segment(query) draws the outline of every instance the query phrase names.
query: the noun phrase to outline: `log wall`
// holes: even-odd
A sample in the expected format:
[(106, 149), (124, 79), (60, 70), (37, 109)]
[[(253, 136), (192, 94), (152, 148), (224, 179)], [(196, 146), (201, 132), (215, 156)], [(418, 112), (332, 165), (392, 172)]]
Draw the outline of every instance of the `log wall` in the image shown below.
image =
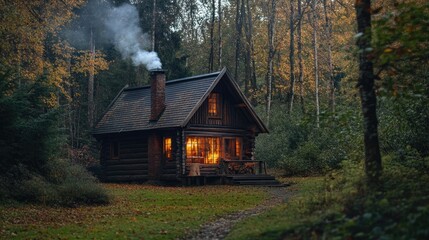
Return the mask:
[[(102, 143), (101, 161), (104, 171), (103, 180), (110, 181), (140, 181), (148, 179), (148, 140), (146, 136), (142, 135), (140, 136), (131, 136), (109, 137), (104, 139)], [(110, 147), (112, 142), (118, 142), (119, 146), (119, 154), (118, 158), (112, 158)]]

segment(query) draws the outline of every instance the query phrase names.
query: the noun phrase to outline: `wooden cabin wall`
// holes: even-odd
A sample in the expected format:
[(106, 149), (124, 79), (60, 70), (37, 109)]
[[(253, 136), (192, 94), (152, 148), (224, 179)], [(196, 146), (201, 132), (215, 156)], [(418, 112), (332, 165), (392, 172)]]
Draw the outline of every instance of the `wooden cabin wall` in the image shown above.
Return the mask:
[(221, 108), (222, 112), (220, 118), (214, 118), (208, 116), (208, 100), (207, 98), (198, 110), (191, 119), (189, 123), (191, 125), (214, 126), (219, 126), (232, 128), (237, 129), (246, 129), (251, 128), (250, 123), (243, 112), (242, 105), (235, 103), (234, 99), (232, 99), (232, 95), (227, 93), (228, 92), (225, 86), (219, 85), (212, 91), (221, 94)]
[[(102, 140), (101, 163), (104, 169), (103, 180), (110, 181), (139, 181), (148, 179), (148, 138), (144, 135), (124, 135), (120, 136), (110, 136), (106, 137)], [(111, 148), (111, 144), (116, 141), (119, 145), (119, 155), (117, 159), (112, 159)]]

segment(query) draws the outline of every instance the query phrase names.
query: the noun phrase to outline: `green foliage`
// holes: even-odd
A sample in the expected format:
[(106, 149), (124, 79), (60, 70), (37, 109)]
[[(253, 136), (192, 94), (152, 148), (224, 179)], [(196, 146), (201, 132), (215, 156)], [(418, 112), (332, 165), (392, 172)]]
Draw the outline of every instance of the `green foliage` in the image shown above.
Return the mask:
[(429, 174), (419, 168), (423, 165), (428, 166), (429, 159), (415, 156), (404, 159), (394, 155), (390, 155), (383, 158), (384, 172), (379, 189), (367, 189), (364, 175), (363, 164), (350, 161), (343, 162), (341, 169), (328, 174), (323, 178), (313, 178), (301, 179), (296, 186), (298, 192), (288, 202), (268, 212), (249, 219), (237, 225), (227, 239), (271, 239), (275, 238), (292, 239), (427, 239), (429, 235), (427, 227), (429, 223), (429, 189), (426, 185), (429, 180)]
[(0, 154), (3, 160), (0, 166), (1, 172), (6, 172), (13, 166), (17, 164), (23, 164), (39, 172), (49, 157), (61, 152), (61, 148), (56, 143), (59, 136), (56, 125), (58, 117), (58, 111), (54, 109), (50, 109), (48, 105), (49, 98), (53, 90), (47, 83), (45, 78), (37, 79), (34, 83), (18, 87), (14, 85), (18, 80), (12, 78), (6, 74), (0, 77), (0, 114), (2, 117), (0, 121)]
[(279, 167), (284, 169), (286, 175), (307, 175), (322, 174), (331, 169), (335, 169), (339, 168), (341, 162), (345, 159), (359, 159), (361, 142), (360, 133), (360, 125), (356, 112), (346, 108), (336, 115), (323, 114), (321, 117), (321, 128), (316, 128), (311, 114), (303, 114), (296, 112), (288, 115), (285, 111), (281, 111), (279, 105), (274, 105), (273, 110), (270, 134), (261, 135), (257, 138), (256, 147), (256, 157), (268, 162), (270, 166)]
[(2, 160), (0, 167), (1, 188), (0, 193), (0, 200), (13, 199), (19, 201), (71, 206), (77, 204), (82, 204), (108, 203), (108, 197), (105, 191), (96, 183), (96, 179), (80, 166), (64, 160), (58, 160), (64, 155), (63, 146), (65, 139), (58, 126), (60, 110), (49, 106), (50, 97), (55, 91), (45, 78), (38, 79), (33, 83), (22, 82), (21, 85), (15, 85), (18, 80), (8, 73), (0, 76), (0, 133), (0, 153)]

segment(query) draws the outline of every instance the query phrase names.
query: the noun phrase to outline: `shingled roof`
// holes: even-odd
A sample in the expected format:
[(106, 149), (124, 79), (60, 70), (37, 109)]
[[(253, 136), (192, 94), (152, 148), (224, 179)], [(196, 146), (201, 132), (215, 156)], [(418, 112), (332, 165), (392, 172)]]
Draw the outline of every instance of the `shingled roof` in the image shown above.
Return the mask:
[(229, 80), (247, 106), (249, 112), (256, 122), (261, 132), (269, 132), (252, 108), (247, 100), (238, 88), (238, 87), (231, 79), (225, 67), (222, 71), (208, 74), (167, 81), (165, 91), (165, 98), (166, 107), (158, 121), (149, 121), (151, 102), (151, 97), (150, 86), (128, 88), (124, 88), (113, 101), (108, 109), (101, 119), (96, 125), (93, 130), (94, 135), (113, 133), (137, 131), (166, 128), (184, 127), (196, 111), (201, 105), (219, 81), (223, 78)]

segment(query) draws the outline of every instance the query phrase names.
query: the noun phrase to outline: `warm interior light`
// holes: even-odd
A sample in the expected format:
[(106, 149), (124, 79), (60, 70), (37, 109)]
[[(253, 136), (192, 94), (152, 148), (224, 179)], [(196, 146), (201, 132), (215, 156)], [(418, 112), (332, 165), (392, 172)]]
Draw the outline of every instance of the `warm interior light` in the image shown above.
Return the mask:
[(195, 162), (207, 164), (216, 164), (219, 162), (220, 152), (220, 138), (216, 137), (187, 137), (186, 146), (186, 151), (187, 157), (190, 162)]
[(172, 138), (168, 137), (167, 137), (165, 138), (164, 139), (164, 155), (166, 159), (172, 159)]
[(219, 106), (218, 108), (219, 100), (219, 93), (211, 93), (208, 100), (208, 110), (209, 116), (218, 116), (219, 112)]

